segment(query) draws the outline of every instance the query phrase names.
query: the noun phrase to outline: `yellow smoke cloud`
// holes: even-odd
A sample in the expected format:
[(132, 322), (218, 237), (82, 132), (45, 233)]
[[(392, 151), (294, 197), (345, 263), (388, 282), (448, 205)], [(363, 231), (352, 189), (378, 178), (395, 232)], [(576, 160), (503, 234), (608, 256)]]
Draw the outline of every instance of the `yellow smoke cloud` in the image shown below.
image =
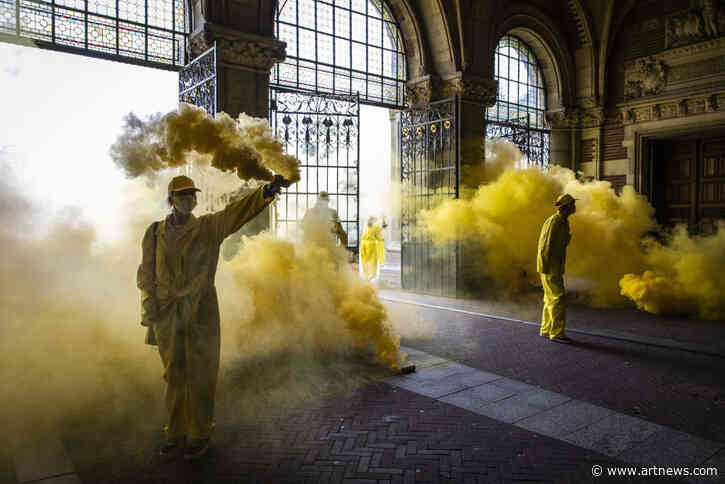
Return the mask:
[[(160, 428), (164, 421), (162, 367), (156, 348), (143, 344), (144, 330), (139, 323), (139, 299), (135, 273), (141, 257), (140, 242), (147, 225), (166, 216), (165, 190), (131, 180), (125, 182), (123, 207), (119, 213), (109, 213), (124, 230), (117, 241), (99, 242), (96, 231), (79, 210), (69, 209), (54, 218), (47, 214), (43, 205), (28, 198), (13, 180), (12, 169), (0, 162), (0, 242), (2, 246), (0, 296), (3, 323), (0, 327), (0, 376), (3, 397), (0, 401), (0, 423), (6, 431), (0, 441), (3, 445), (16, 436), (41, 437), (59, 426), (71, 427), (79, 443), (92, 442), (101, 447), (126, 436), (132, 442), (141, 431)], [(357, 363), (377, 360), (390, 368), (398, 365), (397, 337), (392, 334), (383, 306), (372, 289), (340, 261), (345, 258), (344, 250), (279, 240), (267, 234), (248, 239), (244, 248), (231, 263), (224, 263), (217, 277), (222, 315), (222, 357), (221, 402), (232, 415), (254, 415), (357, 383), (384, 369), (381, 365), (367, 366)], [(36, 230), (37, 220), (53, 220), (44, 230)], [(87, 451), (98, 452), (92, 444)]]
[(263, 119), (253, 118), (242, 113), (237, 122), (225, 113), (218, 113), (215, 119), (210, 117), (203, 109), (182, 103), (178, 110), (164, 115), (157, 114), (144, 121), (131, 112), (127, 115), (122, 133), (111, 148), (111, 158), (130, 177), (148, 175), (167, 168), (183, 166), (190, 162), (192, 153), (197, 155), (192, 159), (199, 165), (209, 164), (222, 171), (235, 173), (241, 180), (272, 180), (273, 170), (293, 182), (300, 181), (300, 165), (298, 159), (283, 153), (282, 145), (276, 140)]
[(384, 307), (372, 286), (357, 275), (346, 262), (348, 256), (344, 249), (333, 245), (329, 225), (323, 221), (312, 221), (305, 226), (305, 234), (300, 242), (280, 240), (268, 233), (246, 238), (239, 253), (228, 265), (240, 292), (250, 294), (248, 319), (242, 318), (244, 330), (242, 340), (247, 339), (250, 328), (261, 338), (284, 333), (286, 337), (266, 343), (274, 345), (274, 351), (301, 349), (310, 353), (363, 351), (372, 344), (378, 362), (397, 370), (402, 357), (398, 355), (399, 337), (394, 335)]
[(521, 156), (509, 142), (492, 141), (492, 162), (464, 168), (473, 181), (483, 183), (476, 187), (463, 187), (461, 199), (444, 201), (435, 207), (419, 213), (420, 227), (438, 245), (460, 240), (470, 249), (465, 260), (480, 277), (479, 284), (493, 284), (495, 288), (515, 292), (540, 285), (535, 264), (539, 232), (544, 221), (555, 212), (554, 202), (561, 193), (568, 193), (578, 199), (576, 213), (570, 217), (572, 240), (567, 252), (567, 276), (579, 279), (583, 284), (581, 288), (594, 306), (613, 306), (625, 302), (624, 296), (635, 301), (642, 309), (657, 313), (674, 312), (712, 318), (723, 317), (725, 297), (724, 263), (725, 235), (721, 232), (715, 237), (689, 237), (683, 228), (678, 231), (667, 246), (646, 237), (658, 227), (653, 218), (654, 210), (645, 198), (627, 185), (618, 196), (607, 181), (582, 181), (570, 170), (554, 165), (545, 172), (536, 168), (515, 168)]
[(725, 223), (719, 222), (716, 234), (708, 236), (690, 236), (684, 226), (678, 226), (666, 244), (650, 241), (645, 246), (645, 259), (647, 270), (642, 275), (626, 274), (619, 283), (622, 295), (632, 299), (641, 309), (658, 314), (694, 314), (707, 319), (721, 319), (725, 317)]

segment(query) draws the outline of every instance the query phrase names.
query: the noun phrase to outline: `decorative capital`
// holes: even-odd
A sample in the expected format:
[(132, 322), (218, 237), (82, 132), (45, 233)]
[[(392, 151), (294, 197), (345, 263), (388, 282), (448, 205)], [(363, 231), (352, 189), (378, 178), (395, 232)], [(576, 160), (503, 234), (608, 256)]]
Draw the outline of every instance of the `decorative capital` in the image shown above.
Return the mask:
[(430, 103), (433, 97), (435, 82), (433, 78), (429, 76), (425, 76), (425, 77), (409, 81), (406, 86), (406, 95), (408, 102), (411, 107), (416, 107), (428, 104)]
[(604, 108), (600, 106), (584, 110), (580, 114), (580, 120), (582, 128), (589, 128), (601, 126), (604, 122), (606, 117)]
[(283, 61), (286, 56), (286, 43), (270, 38), (245, 33), (207, 22), (203, 26), (192, 34), (190, 40), (191, 53), (194, 58), (210, 48), (216, 42), (218, 60), (222, 62), (263, 71), (268, 71), (276, 64)]
[(441, 93), (442, 97), (450, 97), (457, 94), (464, 101), (489, 107), (493, 106), (497, 100), (498, 84), (497, 80), (464, 74), (459, 77), (445, 80), (441, 88)]
[(547, 121), (553, 129), (568, 129), (577, 127), (579, 125), (580, 117), (580, 111), (576, 108), (565, 108), (557, 111), (547, 111), (546, 116)]

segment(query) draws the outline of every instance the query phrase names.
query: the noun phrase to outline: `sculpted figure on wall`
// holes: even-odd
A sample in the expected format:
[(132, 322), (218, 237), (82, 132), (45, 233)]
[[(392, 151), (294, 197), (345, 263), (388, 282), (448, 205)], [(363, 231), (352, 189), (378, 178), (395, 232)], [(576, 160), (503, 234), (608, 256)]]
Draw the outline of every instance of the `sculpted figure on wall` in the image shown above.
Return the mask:
[(649, 58), (638, 59), (630, 68), (625, 71), (625, 97), (630, 99), (643, 96), (654, 95), (662, 91), (666, 84), (667, 68), (663, 62)]
[(719, 36), (720, 29), (719, 26), (720, 9), (719, 0), (700, 0), (702, 17), (703, 19), (703, 25), (705, 33), (708, 38), (713, 38)]
[(725, 32), (725, 12), (722, 7), (721, 0), (697, 0), (696, 8), (672, 15), (666, 20), (666, 40), (667, 48), (679, 47), (705, 40), (718, 37)]

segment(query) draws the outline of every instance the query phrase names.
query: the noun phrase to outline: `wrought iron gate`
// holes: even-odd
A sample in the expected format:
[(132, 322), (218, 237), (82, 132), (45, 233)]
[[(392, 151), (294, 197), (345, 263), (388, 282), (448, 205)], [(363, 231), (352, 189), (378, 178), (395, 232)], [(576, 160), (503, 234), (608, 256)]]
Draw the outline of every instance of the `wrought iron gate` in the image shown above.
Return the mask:
[(193, 60), (179, 72), (179, 102), (182, 102), (202, 107), (213, 117), (215, 117), (217, 110), (216, 54), (216, 48), (214, 46)]
[(320, 191), (327, 191), (330, 196), (330, 207), (337, 210), (341, 222), (348, 235), (348, 248), (357, 252), (359, 232), (359, 95), (336, 95), (272, 87), (270, 91), (270, 121), (273, 131), (284, 145), (287, 153), (294, 154), (302, 162), (301, 181), (285, 190), (276, 205), (275, 216), (275, 227), (279, 234), (293, 231), (308, 209), (314, 205)]
[(444, 199), (457, 198), (459, 191), (457, 132), (457, 102), (455, 98), (432, 103), (422, 109), (405, 110), (401, 113), (399, 127), (400, 144), (401, 178), (403, 188), (401, 226), (401, 267), (402, 287), (408, 290), (446, 296), (456, 296), (459, 252), (456, 244), (440, 247), (434, 246), (428, 237), (416, 230), (416, 219), (420, 210), (431, 208)]
[(520, 168), (525, 168), (537, 166), (543, 169), (548, 167), (550, 160), (550, 130), (532, 127), (529, 119), (531, 115), (527, 114), (522, 121), (499, 122), (495, 121), (487, 120), (486, 129), (486, 138), (504, 138), (509, 140), (516, 145), (523, 156)]

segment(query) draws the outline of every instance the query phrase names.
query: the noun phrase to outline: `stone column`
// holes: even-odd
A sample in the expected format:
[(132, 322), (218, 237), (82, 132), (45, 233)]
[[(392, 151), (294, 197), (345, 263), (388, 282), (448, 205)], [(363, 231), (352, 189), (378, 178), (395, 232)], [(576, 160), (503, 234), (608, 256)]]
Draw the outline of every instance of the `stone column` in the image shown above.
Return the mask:
[(268, 117), (269, 101), (269, 82), (270, 70), (275, 64), (284, 60), (286, 44), (274, 38), (244, 32), (209, 22), (205, 22), (192, 33), (190, 42), (192, 58), (202, 53), (216, 43), (217, 53), (217, 76), (218, 110), (235, 117), (242, 112), (258, 117)]
[(399, 205), (400, 195), (401, 171), (400, 148), (400, 138), (399, 125), (400, 111), (391, 109), (389, 109), (391, 137), (391, 159), (390, 174), (392, 182), (391, 189), (391, 196), (393, 204), (391, 215), (389, 221), (390, 244), (385, 243), (387, 246), (400, 248), (401, 238), (401, 222), (400, 218), (401, 208)]
[[(592, 160), (594, 174), (593, 175), (595, 179), (601, 179), (605, 174), (603, 168), (601, 152), (602, 152), (602, 129), (605, 119), (605, 115), (604, 108), (600, 106), (595, 106), (582, 110), (580, 117), (581, 131), (581, 138), (584, 140), (591, 140)], [(579, 162), (582, 158), (577, 158), (573, 169), (578, 171), (580, 168)]]
[[(485, 121), (486, 109), (495, 104), (498, 90), (498, 82), (494, 79), (466, 74), (458, 73), (454, 77), (443, 80), (440, 92), (443, 98), (456, 95), (458, 100), (458, 117), (457, 121), (459, 162), (459, 185), (464, 185), (469, 181), (462, 176), (464, 167), (484, 162), (485, 154)], [(479, 257), (478, 248), (467, 246), (465, 242), (461, 242), (458, 247), (457, 286), (457, 297), (468, 297), (474, 295), (480, 295), (489, 284), (473, 267), (470, 261), (475, 257)]]
[(458, 96), (458, 144), (460, 165), (459, 170), (459, 182), (465, 185), (467, 180), (460, 178), (461, 168), (465, 166), (483, 162), (485, 155), (485, 121), (486, 109), (494, 105), (496, 100), (498, 88), (498, 82), (493, 79), (467, 74), (458, 73), (453, 77), (442, 81), (441, 97)]
[(549, 111), (546, 113), (547, 121), (551, 127), (550, 152), (550, 163), (576, 170), (577, 148), (580, 138), (580, 134), (578, 130), (579, 122), (579, 109), (563, 109), (555, 111)]

